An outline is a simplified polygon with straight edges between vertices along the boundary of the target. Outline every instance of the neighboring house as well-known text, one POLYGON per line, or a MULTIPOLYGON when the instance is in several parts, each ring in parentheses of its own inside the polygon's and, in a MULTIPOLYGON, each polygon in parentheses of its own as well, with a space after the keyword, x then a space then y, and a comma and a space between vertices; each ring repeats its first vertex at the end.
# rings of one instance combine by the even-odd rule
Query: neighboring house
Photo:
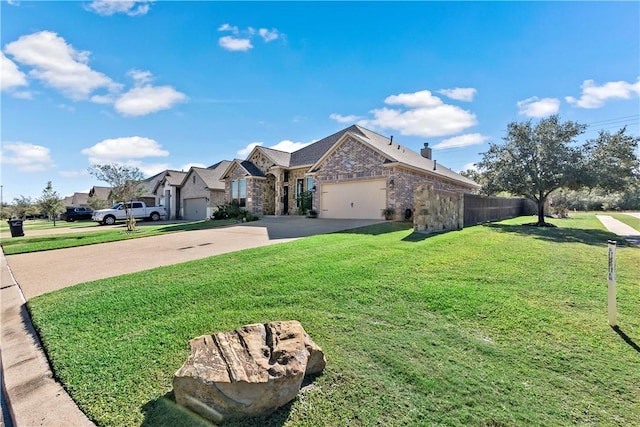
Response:
POLYGON ((89 192, 89 198, 93 198, 100 199, 106 201, 109 206, 110 206, 115 202, 112 197, 111 191, 111 187, 93 186, 89 192))
POLYGON ((407 209, 413 209, 413 184, 421 182, 432 183, 436 188, 464 192, 473 192, 481 187, 475 182, 437 163, 431 157, 431 150, 426 144, 419 154, 393 141, 393 137, 388 138, 357 125, 353 125, 292 153, 288 153, 258 146, 254 148, 245 160, 237 159, 231 162, 222 175, 225 185, 225 197, 227 201, 236 200, 247 210, 257 215, 287 215, 296 213, 298 196, 303 192, 310 191, 312 195, 312 209, 316 210, 321 218, 381 219, 384 208, 395 208, 395 219, 402 219, 407 209))
POLYGON ((216 207, 225 203, 225 184, 221 179, 222 175, 231 162, 224 160, 213 165, 207 168, 192 167, 185 176, 180 186, 181 209, 180 214, 181 218, 187 220, 200 220, 209 218, 216 207))
POLYGON ((68 196, 63 199, 62 203, 66 208, 81 207, 88 207, 88 203, 89 193, 83 193, 75 192, 72 196, 68 196))
POLYGON ((179 219, 181 207, 180 206, 180 185, 187 173, 185 172, 174 170, 167 170, 153 177, 156 178, 156 183, 151 193, 155 195, 156 205, 164 206, 167 211, 168 219, 172 220, 179 219))

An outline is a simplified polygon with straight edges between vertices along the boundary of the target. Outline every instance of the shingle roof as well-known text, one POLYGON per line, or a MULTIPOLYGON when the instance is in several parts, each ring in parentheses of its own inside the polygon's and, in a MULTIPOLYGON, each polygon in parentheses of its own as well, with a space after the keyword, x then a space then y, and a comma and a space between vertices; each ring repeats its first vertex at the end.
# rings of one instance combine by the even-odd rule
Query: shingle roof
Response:
POLYGON ((213 165, 208 168, 200 168, 192 167, 192 171, 197 174, 204 182, 207 187, 212 190, 225 190, 225 183, 221 179, 223 174, 231 162, 226 160, 224 160, 213 165))
POLYGON ((364 136, 357 125, 352 125, 352 126, 337 132, 314 143, 292 153, 289 167, 297 167, 307 165, 311 165, 315 163, 347 132, 350 132, 364 136))
POLYGON ((109 201, 109 199, 111 192, 111 187, 94 186, 91 190, 89 194, 95 198, 104 200, 109 201))
POLYGON ((265 176, 261 170, 254 164, 252 162, 248 161, 244 160, 246 161, 240 161, 239 164, 247 171, 250 176, 259 177, 263 177, 265 176))
POLYGON ((186 175, 187 173, 185 172, 172 170, 168 170, 164 178, 169 184, 173 186, 177 186, 181 184, 183 179, 186 175))
POLYGON ((292 153, 286 152, 265 147, 255 147, 260 151, 261 151, 276 163, 276 166, 289 167, 292 153))

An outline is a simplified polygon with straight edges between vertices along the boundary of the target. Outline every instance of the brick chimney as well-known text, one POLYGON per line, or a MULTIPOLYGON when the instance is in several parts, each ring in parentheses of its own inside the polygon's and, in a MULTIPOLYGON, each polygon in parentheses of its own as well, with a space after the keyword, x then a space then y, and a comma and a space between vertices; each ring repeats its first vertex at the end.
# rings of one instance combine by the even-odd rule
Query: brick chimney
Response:
POLYGON ((432 149, 428 147, 429 143, 424 143, 424 148, 422 148, 420 153, 422 157, 432 160, 432 149))

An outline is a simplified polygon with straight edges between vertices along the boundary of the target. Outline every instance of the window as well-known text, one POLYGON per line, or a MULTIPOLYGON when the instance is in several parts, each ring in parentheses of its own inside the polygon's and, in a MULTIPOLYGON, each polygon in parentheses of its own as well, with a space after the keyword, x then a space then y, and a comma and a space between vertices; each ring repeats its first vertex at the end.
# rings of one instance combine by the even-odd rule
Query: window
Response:
POLYGON ((313 178, 311 177, 307 177, 306 180, 306 190, 309 191, 313 191, 313 178))
POLYGON ((195 184, 196 180, 196 178, 194 174, 192 177, 192 183, 195 184))
POLYGON ((303 186, 303 179, 297 179, 296 182, 296 197, 300 196, 303 192, 304 191, 303 186))
POLYGON ((240 208, 246 206, 246 179, 240 179, 231 181, 231 194, 232 200, 236 200, 239 204, 240 208))
POLYGON ((284 182, 289 182, 289 171, 284 171, 284 182))

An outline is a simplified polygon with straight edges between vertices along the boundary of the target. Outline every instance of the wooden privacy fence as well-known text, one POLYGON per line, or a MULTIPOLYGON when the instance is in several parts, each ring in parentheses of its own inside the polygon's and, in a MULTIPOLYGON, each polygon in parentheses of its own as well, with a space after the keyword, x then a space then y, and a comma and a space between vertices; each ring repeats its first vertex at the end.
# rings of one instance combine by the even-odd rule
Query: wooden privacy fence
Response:
POLYGON ((488 197, 484 196, 468 194, 464 194, 464 217, 463 222, 464 226, 471 226, 476 224, 524 215, 532 215, 536 213, 536 207, 532 200, 521 198, 488 197))

